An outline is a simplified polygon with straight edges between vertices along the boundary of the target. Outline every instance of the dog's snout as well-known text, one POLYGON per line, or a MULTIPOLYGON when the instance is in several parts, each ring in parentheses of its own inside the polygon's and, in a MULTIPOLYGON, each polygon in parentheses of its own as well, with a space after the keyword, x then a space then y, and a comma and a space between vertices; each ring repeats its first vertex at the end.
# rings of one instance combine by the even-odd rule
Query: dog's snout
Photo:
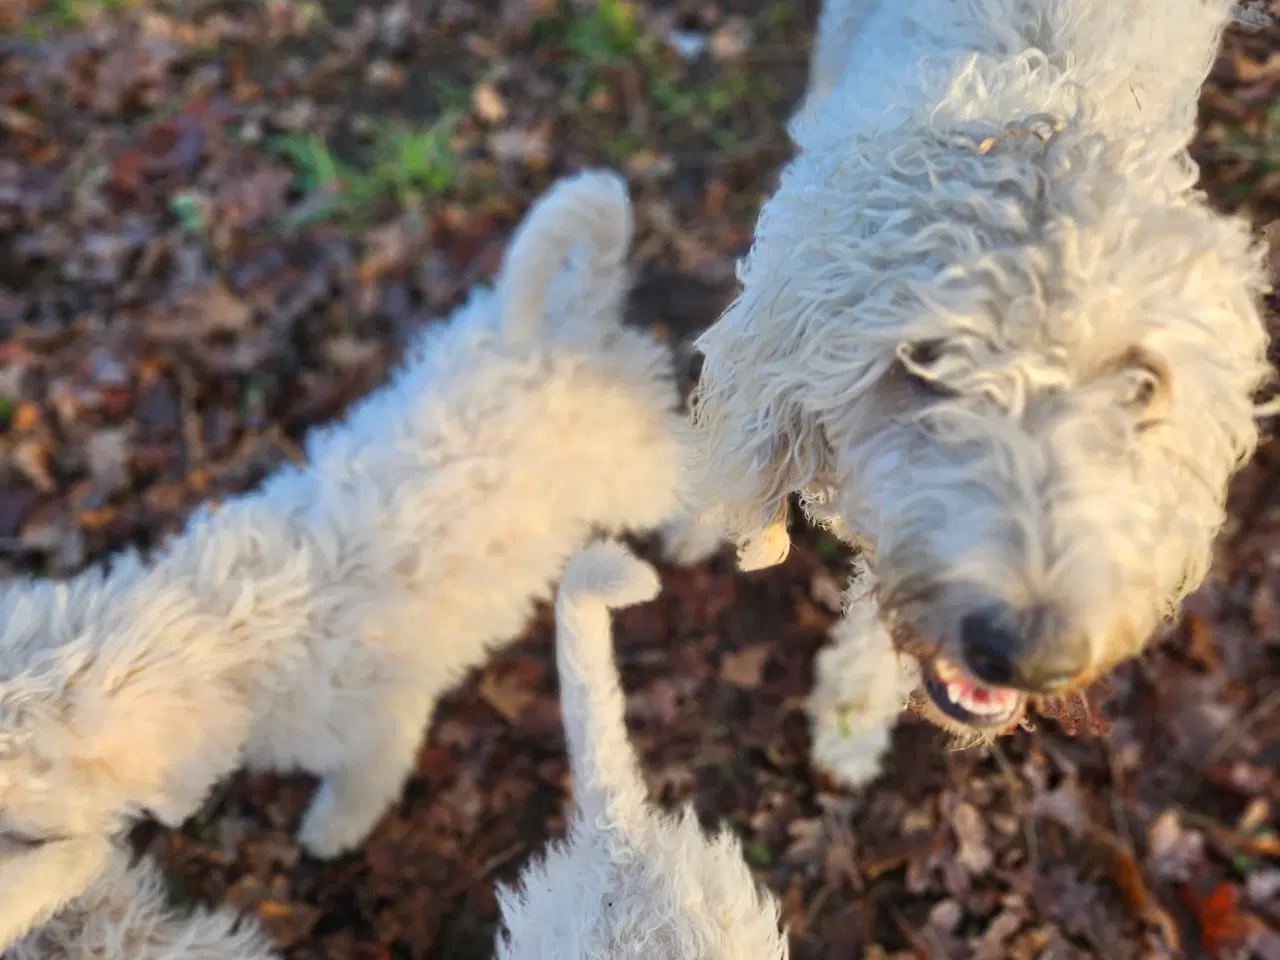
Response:
POLYGON ((1014 688, 1030 692, 1049 693, 1060 689, 1078 678, 1089 665, 1089 646, 1087 637, 1077 632, 1061 629, 1060 620, 1043 609, 1038 608, 1020 616, 996 608, 968 615, 961 621, 960 638, 966 666, 977 678, 991 685, 1014 688))

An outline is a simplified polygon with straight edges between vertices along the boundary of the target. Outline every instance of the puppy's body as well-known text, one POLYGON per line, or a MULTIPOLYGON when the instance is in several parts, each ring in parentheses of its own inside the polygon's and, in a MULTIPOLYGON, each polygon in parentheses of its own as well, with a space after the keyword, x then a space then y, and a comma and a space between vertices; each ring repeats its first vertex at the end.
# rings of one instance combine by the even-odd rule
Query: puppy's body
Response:
MULTIPOLYGON (((174 825, 195 811, 213 783, 239 766, 315 771, 324 780, 302 826, 302 842, 313 855, 331 856, 359 842, 398 795, 437 699, 497 643, 516 635, 569 556, 597 527, 613 531, 651 529, 674 518, 679 507, 684 427, 666 349, 620 323, 631 218, 625 188, 617 178, 597 173, 559 184, 533 208, 513 242, 495 291, 480 290, 446 323, 427 329, 389 385, 358 405, 343 424, 311 435, 308 466, 274 475, 256 492, 200 514, 147 565, 132 556, 67 584, 12 585, 0 600, 0 837, 13 836, 30 856, 59 838, 108 834, 143 809, 174 825), (559 270, 572 247, 573 269, 559 270)), ((31 920, 0 904, 0 937, 11 936, 31 920)))
POLYGON ((154 864, 146 859, 130 868, 125 853, 115 850, 109 855, 89 888, 54 918, 2 951, 3 960, 272 960, 277 957, 254 922, 239 917, 233 911, 197 909, 186 917, 170 910, 164 878, 154 864))
POLYGON ((625 704, 612 651, 610 610, 650 600, 660 591, 656 572, 617 544, 604 541, 582 550, 567 566, 557 600, 557 661, 576 807, 566 841, 552 846, 543 861, 526 868, 516 889, 498 891, 504 926, 497 953, 499 960, 782 960, 788 955, 786 939, 779 933, 777 901, 759 889, 744 861, 739 841, 728 829, 708 838, 691 809, 674 816, 653 810, 624 722, 625 704))
POLYGON ((1198 93, 1231 7, 1226 0, 829 0, 821 17, 810 95, 791 126, 799 151, 761 215, 737 301, 698 341, 705 358, 696 401, 710 499, 733 536, 750 547, 776 539, 788 495, 799 490, 819 520, 868 549, 894 636, 921 659, 925 706, 932 718, 961 732, 989 735, 1017 724, 1028 696, 1062 696, 1137 653, 1203 577, 1224 512, 1226 483, 1256 445, 1253 394, 1268 373, 1257 298, 1265 283, 1262 260, 1245 224, 1213 212, 1195 186, 1197 172, 1187 153, 1198 93))

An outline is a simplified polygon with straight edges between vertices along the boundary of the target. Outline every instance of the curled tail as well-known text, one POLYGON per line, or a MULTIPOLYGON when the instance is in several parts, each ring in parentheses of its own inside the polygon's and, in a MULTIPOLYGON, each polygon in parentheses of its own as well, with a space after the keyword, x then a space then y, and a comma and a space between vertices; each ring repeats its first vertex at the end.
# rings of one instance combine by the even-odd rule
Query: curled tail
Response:
POLYGON ((602 541, 582 549, 567 564, 556 604, 557 636, 557 661, 563 717, 578 806, 587 825, 603 821, 609 826, 627 826, 643 815, 648 794, 625 725, 625 702, 614 657, 610 610, 646 602, 657 596, 661 589, 656 571, 616 542, 602 541))
POLYGON ((592 169, 557 181, 529 209, 506 250, 497 286, 503 306, 503 324, 511 339, 535 339, 542 326, 548 291, 572 249, 580 243, 587 243, 592 260, 602 263, 621 264, 630 245, 633 222, 625 180, 616 173, 592 169))

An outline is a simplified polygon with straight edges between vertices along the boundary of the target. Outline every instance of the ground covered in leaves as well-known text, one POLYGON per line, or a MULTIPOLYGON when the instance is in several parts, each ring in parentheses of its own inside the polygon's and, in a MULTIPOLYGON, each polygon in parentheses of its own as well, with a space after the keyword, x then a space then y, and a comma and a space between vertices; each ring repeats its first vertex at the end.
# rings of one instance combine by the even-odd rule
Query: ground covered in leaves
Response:
MULTIPOLYGON (((634 318, 678 344, 712 320, 733 292, 733 265, 787 148, 781 127, 803 81, 816 1, 540 2, 536 0, 189 0, 180 6, 161 0, 0 0, 0 565, 5 576, 66 575, 126 545, 149 546, 178 528, 195 504, 245 490, 298 451, 300 438, 379 382, 407 335, 492 271, 515 219, 552 177, 589 163, 624 168, 638 200, 634 318)), ((826 540, 810 536, 778 571, 740 576, 723 560, 692 571, 665 570, 663 598, 620 617, 619 643, 633 732, 655 795, 735 825, 758 876, 781 896, 797 957, 1280 957, 1280 443, 1271 440, 1239 480, 1216 571, 1167 642, 1113 678, 1109 733, 1073 736, 1048 719, 986 751, 950 752, 931 727, 904 721, 884 780, 858 797, 837 791, 808 766, 802 705, 814 656, 838 607, 842 557, 826 540)), ((229 903, 259 916, 288 958, 487 958, 495 919, 494 887, 564 826, 566 772, 547 615, 443 705, 402 802, 358 854, 328 865, 302 858, 292 837, 312 783, 247 776, 230 782, 180 835, 144 825, 135 842, 169 867, 175 902, 229 903)), ((1198 156, 1214 199, 1266 225, 1280 213, 1280 29, 1233 32, 1205 96, 1198 156)))

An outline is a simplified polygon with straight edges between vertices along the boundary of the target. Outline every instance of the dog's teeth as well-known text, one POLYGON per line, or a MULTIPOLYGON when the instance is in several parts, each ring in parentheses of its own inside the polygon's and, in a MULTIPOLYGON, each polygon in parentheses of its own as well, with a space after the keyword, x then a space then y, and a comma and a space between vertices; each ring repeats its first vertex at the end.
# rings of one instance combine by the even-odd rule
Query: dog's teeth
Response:
POLYGON ((947 684, 947 693, 950 700, 954 703, 964 705, 963 701, 966 699, 962 685, 957 682, 951 682, 947 684))

